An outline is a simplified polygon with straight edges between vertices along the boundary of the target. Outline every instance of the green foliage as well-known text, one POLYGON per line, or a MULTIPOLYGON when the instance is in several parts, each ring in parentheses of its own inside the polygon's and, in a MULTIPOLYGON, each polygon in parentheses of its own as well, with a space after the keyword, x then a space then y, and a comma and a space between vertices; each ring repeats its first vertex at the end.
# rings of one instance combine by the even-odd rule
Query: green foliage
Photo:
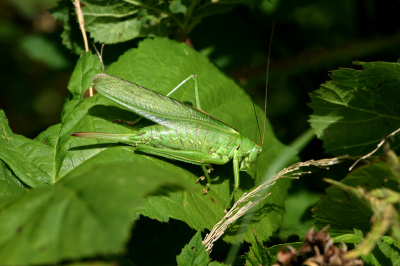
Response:
MULTIPOLYGON (((376 159, 368 165, 360 167, 349 174, 340 182, 330 180, 326 180, 336 186, 328 188, 323 199, 313 208, 313 212, 317 227, 321 228, 326 225, 330 225, 330 233, 336 235, 336 240, 359 245, 356 249, 349 252, 349 256, 354 257, 363 256, 364 260, 373 265, 388 265, 397 263, 400 243, 398 219, 398 211, 400 184, 400 164, 398 158, 393 150, 398 150, 398 137, 391 137, 392 151, 387 142, 384 147, 385 159, 376 159), (391 237, 383 236, 390 233, 391 237)), ((311 94, 311 106, 315 112, 310 116, 310 124, 316 130, 317 136, 323 140, 326 152, 338 155, 348 154, 353 155, 365 155, 375 148, 382 139, 399 128, 400 109, 399 100, 399 63, 375 62, 368 63, 356 62, 354 64, 363 66, 363 70, 341 69, 332 72, 332 81, 324 83, 320 89, 311 94)))
MULTIPOLYGON (((231 11, 239 4, 246 5, 250 7, 254 7, 262 2, 261 0, 239 0, 233 1, 227 0, 213 1, 209 0, 205 1, 200 1, 176 0, 172 1, 152 0, 133 1, 111 0, 103 0, 99 1, 91 0, 82 0, 82 10, 85 22, 85 27, 95 41, 102 44, 113 44, 123 42, 142 37, 155 37, 172 36, 178 40, 184 40, 192 30, 203 18, 214 15, 231 11)), ((52 11, 53 16, 64 21, 63 43, 70 49, 78 53, 82 50, 75 43, 75 39, 71 32, 76 26, 72 27, 71 14, 74 10, 70 0, 62 0, 57 8, 52 11)))
MULTIPOLYGON (((7 165, 3 167, 5 175, 4 180, 10 184, 6 191, 17 195, 4 202, 2 209, 5 233, 0 243, 10 248, 0 255, 0 260, 12 263, 52 263, 65 259, 73 259, 112 251, 121 252, 128 235, 129 221, 140 214, 165 222, 172 218, 183 221, 196 230, 211 229, 223 216, 223 209, 232 189, 232 163, 215 167, 211 189, 207 195, 202 195, 203 184, 198 184, 194 190, 180 191, 184 184, 193 184, 202 171, 200 167, 161 158, 134 151, 133 147, 102 140, 73 138, 70 133, 84 131, 122 133, 129 133, 149 123, 142 122, 135 128, 112 122, 115 117, 131 121, 136 116, 98 94, 82 100, 84 93, 90 86, 94 75, 100 71, 100 64, 96 56, 86 53, 78 61, 68 87, 70 94, 61 116, 61 123, 50 127, 33 140, 12 133, 3 114, 1 122, 2 128, 0 143, 2 147, 0 157, 7 165), (157 181, 156 175, 163 175, 163 179, 173 183, 139 201, 141 197, 151 191, 134 182, 144 182, 154 188, 164 183, 157 181), (43 187, 18 196, 19 192, 13 192, 19 181, 30 188, 43 187), (27 239, 31 234, 38 235, 38 244, 30 243, 27 239), (23 209, 28 202, 36 202, 28 212, 23 209), (19 215, 19 223, 9 223, 10 219, 19 215), (21 256, 18 246, 22 246, 28 256, 21 256), (112 210, 105 207, 109 204, 120 207, 112 210), (73 228, 78 218, 82 227, 73 228), (107 232, 101 233, 106 228, 110 229, 114 238, 107 232), (166 172, 155 172, 149 169, 162 169, 166 172), (94 243, 84 247, 90 239, 94 243), (174 183, 177 178, 185 183, 174 183), (46 234, 49 227, 54 233, 46 234), (62 231, 58 227, 59 223, 63 225, 62 231), (113 224, 116 219, 122 224, 113 224), (92 228, 83 234, 86 227, 92 228), (9 249, 15 249, 14 253, 9 253, 9 249), (82 204, 90 207, 81 209, 82 204), (43 248, 46 252, 36 253, 43 248), (86 213, 88 209, 92 210, 91 214, 86 213), (124 192, 117 186, 123 186, 124 192), (54 243, 66 243, 59 246, 54 243), (63 207, 71 205, 71 209, 63 207)), ((205 111, 256 140, 258 136, 253 111, 251 99, 231 80, 218 71, 206 58, 186 45, 163 39, 147 39, 136 49, 130 50, 107 69, 107 73, 112 74, 165 94, 191 74, 196 73, 199 77, 200 100, 205 111)), ((283 181, 272 188, 272 195, 259 206, 260 216, 255 216, 245 232, 237 233, 238 226, 232 226, 224 241, 237 242, 250 237, 254 229, 262 240, 266 240, 278 227, 278 222, 282 217, 282 208, 289 182, 283 181)), ((241 172, 241 185, 236 200, 246 191, 252 190, 262 178, 259 173, 263 173, 270 163, 283 147, 273 136, 271 127, 267 124, 264 148, 268 151, 262 154, 250 172, 241 172)), ((172 96, 183 102, 194 103, 194 93, 192 84, 186 84, 172 96)), ((262 110, 257 108, 258 115, 262 118, 262 110)))
POLYGON ((68 62, 64 55, 60 52, 56 44, 51 42, 43 36, 37 35, 26 37, 21 41, 21 47, 23 51, 27 54, 33 59, 46 63, 50 67, 54 69, 60 69, 68 67, 68 62))
POLYGON ((209 255, 204 244, 202 242, 201 232, 197 232, 196 234, 184 248, 183 248, 181 253, 177 258, 178 265, 182 265, 180 266, 187 265, 206 265, 208 264, 210 260, 209 255))
POLYGON ((184 246, 180 255, 178 255, 176 259, 177 259, 178 265, 185 266, 201 266, 205 265, 212 266, 222 266, 227 264, 220 263, 215 261, 210 262, 209 254, 206 250, 206 248, 202 241, 201 233, 197 232, 193 237, 188 244, 184 246))
POLYGON ((400 248, 398 244, 394 243, 393 238, 392 238, 388 236, 384 236, 378 240, 376 244, 377 244, 379 250, 375 250, 363 258, 365 262, 370 264, 373 265, 381 266, 388 265, 396 265, 400 264, 400 248))
MULTIPOLYGON (((321 227, 327 224, 331 225, 330 232, 336 235, 350 235, 353 228, 358 239, 355 241, 345 241, 359 244, 358 248, 350 252, 354 258, 363 255, 366 261, 373 262, 373 265, 387 265, 388 261, 396 262, 399 258, 395 254, 399 254, 400 239, 397 234, 399 230, 398 219, 398 212, 392 204, 398 204, 400 197, 400 192, 399 180, 393 176, 391 171, 386 162, 378 160, 369 165, 361 167, 354 171, 340 182, 329 180, 335 186, 328 189, 324 199, 319 202, 313 210, 314 217, 317 221, 316 226, 321 227), (388 231, 395 238, 389 237, 381 237, 388 231), (387 244, 388 240, 392 244, 387 244), (370 251, 375 247, 371 254, 370 251)), ((345 237, 349 240, 349 236, 345 237)))
POLYGON ((62 260, 93 256, 100 253, 120 252, 124 250, 124 243, 128 238, 135 207, 143 203, 143 196, 149 193, 167 195, 172 191, 192 187, 192 182, 186 183, 178 177, 182 170, 177 167, 162 167, 151 160, 139 165, 132 164, 132 150, 116 146, 112 151, 103 148, 103 152, 92 163, 82 164, 82 150, 71 149, 70 142, 74 140, 69 134, 81 117, 86 115, 87 110, 76 112, 78 106, 82 106, 82 95, 89 86, 94 75, 99 71, 100 65, 96 57, 86 53, 78 62, 69 86, 71 96, 65 105, 60 124, 50 127, 33 140, 12 133, 3 112, 1 112, 1 160, 1 180, 6 186, 2 187, 1 218, 2 224, 0 261, 10 264, 52 263, 62 260), (25 193, 22 183, 30 188, 43 187, 25 193), (55 186, 47 186, 56 182, 55 186), (10 222, 14 219, 19 222, 10 222))
POLYGON ((246 265, 256 266, 261 265, 270 265, 277 259, 273 259, 271 255, 268 250, 264 248, 262 241, 259 241, 256 235, 254 235, 254 239, 251 243, 250 251, 243 257, 246 259, 246 265))
MULTIPOLYGON (((317 227, 321 228, 330 223, 330 233, 342 234, 353 233, 353 228, 366 232, 370 231, 371 225, 370 219, 373 213, 369 206, 364 202, 359 200, 356 196, 350 195, 338 187, 333 186, 327 189, 327 192, 323 199, 313 208, 313 212, 317 227)), ((354 187, 360 186, 369 191, 378 188, 390 188, 399 191, 397 187, 397 183, 390 171, 387 165, 384 161, 377 160, 369 165, 363 166, 352 172, 345 178, 341 182, 346 185, 354 187)))
POLYGON ((284 244, 280 244, 269 247, 264 246, 263 243, 258 240, 255 235, 255 239, 251 242, 251 246, 249 252, 242 256, 246 261, 246 266, 271 265, 273 265, 277 260, 277 253, 282 250, 283 250, 289 245, 295 249, 299 249, 303 243, 299 242, 288 243, 284 244))
POLYGON ((20 135, 13 134, 8 126, 8 122, 3 111, 0 110, 0 122, 1 126, 0 137, 0 144, 2 148, 0 150, 0 157, 12 170, 19 180, 29 187, 39 187, 52 184, 55 182, 54 175, 54 165, 52 162, 52 158, 54 158, 54 149, 47 145, 36 140, 31 140, 20 135))
POLYGON ((156 166, 149 168, 142 168, 127 162, 115 162, 81 167, 71 172, 53 186, 32 190, 9 201, 1 203, 0 226, 1 230, 0 243, 0 260, 3 264, 12 265, 43 264, 54 263, 61 260, 93 256, 97 254, 105 254, 113 252, 123 252, 125 242, 129 236, 129 230, 132 225, 133 211, 143 200, 143 196, 150 193, 157 193, 161 186, 173 187, 177 189, 188 188, 193 186, 178 179, 175 174, 156 166))
POLYGON ((327 153, 338 155, 364 155, 373 150, 383 137, 394 131, 399 127, 400 111, 399 91, 400 83, 400 63, 375 62, 369 63, 355 62, 354 65, 361 65, 364 70, 342 69, 332 71, 332 81, 326 83, 321 85, 320 89, 311 94, 311 101, 310 105, 314 112, 310 117, 310 124, 316 131, 318 137, 324 141, 324 147, 327 153))
POLYGON ((313 226, 314 219, 311 218, 310 211, 313 206, 320 200, 320 195, 309 191, 298 191, 300 192, 290 193, 285 203, 285 213, 282 224, 280 228, 280 235, 286 237, 293 235, 304 236, 309 229, 313 226))
MULTIPOLYGON (((276 260, 276 253, 288 242, 295 247, 302 245, 289 237, 302 238, 313 222, 319 229, 330 223, 329 231, 337 242, 343 241, 362 255, 365 262, 371 265, 398 265, 400 231, 398 224, 399 184, 398 137, 390 138, 392 151, 385 148, 383 157, 348 174, 333 168, 323 173, 343 181, 331 187, 313 209, 314 218, 309 215, 319 194, 298 187, 297 182, 286 202, 290 181, 281 179, 271 189, 272 194, 257 207, 251 220, 241 219, 230 226, 216 245, 210 257, 201 241, 200 231, 209 231, 223 216, 223 208, 233 188, 232 163, 214 167, 211 189, 207 195, 202 195, 203 184, 193 184, 202 173, 200 167, 138 152, 134 147, 104 140, 72 138, 70 133, 84 131, 128 134, 150 124, 147 120, 134 127, 113 123, 113 119, 134 120, 137 116, 99 95, 83 99, 96 74, 103 71, 99 59, 89 52, 81 56, 69 81, 68 94, 59 123, 49 127, 33 140, 12 132, 4 112, 0 111, 0 264, 19 264, 111 265, 124 260, 129 265, 198 265, 222 265, 212 259, 223 261, 230 247, 220 249, 217 245, 224 241, 237 244, 246 241, 252 245, 242 258, 249 265, 272 265, 276 260), (199 231, 182 250, 194 231, 199 231)), ((260 91, 265 89, 265 33, 273 22, 264 18, 279 11, 278 27, 273 46, 269 103, 268 112, 279 122, 273 127, 279 135, 294 134, 285 140, 288 144, 303 129, 298 121, 305 121, 305 113, 300 111, 308 100, 300 98, 299 83, 311 90, 322 81, 319 74, 305 75, 305 68, 326 71, 349 62, 378 50, 387 50, 391 59, 400 42, 399 34, 376 41, 343 41, 357 35, 359 26, 369 23, 352 24, 354 15, 365 9, 375 9, 343 0, 333 4, 308 1, 293 2, 250 0, 191 1, 187 0, 147 0, 133 1, 111 0, 81 0, 86 29, 92 41, 109 44, 105 49, 106 73, 123 78, 165 95, 189 75, 198 74, 201 106, 205 111, 238 130, 256 142, 260 142, 250 97, 232 80, 221 73, 220 69, 234 76, 238 82, 251 88, 262 83, 260 91), (192 44, 200 53, 186 45, 162 38, 167 37, 192 44), (255 7, 264 2, 254 13, 242 6, 255 7), (288 35, 287 28, 293 28, 298 35, 288 35), (223 15, 235 9, 236 17, 223 15), (124 53, 119 59, 108 66, 108 62, 124 53), (331 34, 334 28, 342 29, 341 33, 331 34), (284 115, 293 117, 290 124, 284 115), (275 65, 280 55, 284 60, 275 65)), ((322 141, 326 152, 335 155, 363 155, 369 152, 388 134, 399 128, 399 63, 373 62, 354 62, 363 69, 342 68, 332 72, 330 81, 311 94, 312 114, 309 121, 322 141)), ((2 19, 0 23, 0 39, 53 69, 67 68, 75 58, 61 55, 49 36, 42 34, 22 36, 23 28, 2 19)), ((35 0, 26 5, 22 0, 9 0, 26 17, 33 16, 39 6, 57 6, 49 12, 57 19, 63 21, 62 44, 78 55, 85 51, 72 0, 35 0)), ((273 173, 285 147, 275 137, 268 121, 263 152, 250 172, 241 172, 240 188, 235 200, 259 184, 267 170, 273 173)), ((6 99, 21 97, 18 87, 32 87, 19 73, 2 78, 2 84, 13 84, 12 89, 4 90, 6 99)), ((193 85, 189 82, 171 95, 177 100, 191 104, 195 102, 193 85)), ((303 177, 310 187, 321 183, 317 178, 303 177)), ((34 77, 41 67, 29 65, 29 71, 34 77)), ((22 118, 7 113, 11 123, 22 118)), ((256 106, 257 117, 263 117, 263 111, 256 106)), ((10 54, 20 54, 14 50, 3 49, 10 54)))
POLYGON ((63 32, 61 33, 62 43, 64 45, 75 53, 80 54, 85 51, 84 46, 82 39, 82 34, 80 31, 79 26, 76 20, 76 16, 74 15, 74 11, 72 1, 65 0, 61 0, 56 7, 50 10, 53 17, 63 22, 63 32))
MULTIPOLYGON (((201 104, 204 111, 233 127, 251 138, 257 140, 257 126, 254 119, 251 100, 237 85, 217 70, 205 57, 191 49, 187 45, 161 39, 147 40, 141 43, 138 49, 129 50, 107 69, 107 73, 130 81, 160 93, 165 94, 194 72, 198 75, 199 91, 201 104)), ((233 180, 232 163, 221 166, 216 166, 210 177, 215 179, 208 194, 203 196, 200 190, 204 186, 199 184, 198 191, 191 193, 175 193, 170 198, 151 196, 139 212, 144 215, 165 222, 172 218, 184 221, 191 227, 197 230, 210 229, 223 217, 223 210, 231 192, 233 180)), ((130 120, 137 118, 131 113, 120 108, 107 108, 103 106, 86 106, 85 103, 93 99, 86 99, 74 112, 84 115, 81 120, 71 132, 97 132, 128 133, 148 124, 140 123, 134 128, 111 123, 114 118, 130 120), (89 115, 86 114, 89 109, 89 115)), ((283 147, 273 136, 270 126, 267 125, 266 139, 264 146, 268 152, 261 154, 252 172, 241 172, 241 185, 235 199, 239 198, 244 192, 252 189, 262 177, 254 173, 263 173, 274 157, 283 147)), ((276 228, 270 221, 282 218, 279 209, 270 210, 267 206, 273 202, 278 206, 282 206, 285 194, 281 192, 274 194, 265 201, 262 208, 267 213, 260 219, 255 219, 246 232, 250 233, 255 228, 263 240, 267 239, 276 228), (259 225, 264 229, 259 232, 259 225)), ((132 153, 134 163, 149 160, 154 161, 166 168, 170 168, 172 164, 191 171, 180 171, 179 175, 192 183, 203 173, 199 166, 190 165, 144 154, 138 153, 132 153)), ((82 146, 96 143, 108 143, 104 141, 81 139, 73 139, 75 151, 81 150, 82 155, 79 159, 79 163, 98 161, 97 155, 102 153, 103 149, 86 149, 82 152, 82 146)), ((179 101, 191 103, 195 102, 193 85, 189 82, 182 87, 171 96, 179 101)), ((226 235, 225 239, 230 242, 240 241, 247 234, 235 234, 231 237, 226 235)), ((281 182, 273 191, 286 191, 288 182, 281 182)), ((97 94, 94 98, 109 106, 116 106, 97 94)), ((262 118, 262 111, 258 109, 258 115, 262 118)), ((233 227, 231 231, 235 232, 237 228, 233 227)), ((130 147, 121 146, 127 149, 134 149, 130 147)))
POLYGON ((4 162, 0 160, 0 197, 4 197, 3 196, 7 197, 13 195, 17 195, 21 194, 25 192, 25 189, 22 183, 17 179, 13 173, 7 166, 4 162))

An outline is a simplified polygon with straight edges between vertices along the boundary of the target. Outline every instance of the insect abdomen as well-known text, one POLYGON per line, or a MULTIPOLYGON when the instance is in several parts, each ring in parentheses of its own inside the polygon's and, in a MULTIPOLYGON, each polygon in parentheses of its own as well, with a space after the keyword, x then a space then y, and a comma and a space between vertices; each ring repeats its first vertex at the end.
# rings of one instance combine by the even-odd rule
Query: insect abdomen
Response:
POLYGON ((240 141, 238 137, 230 135, 219 135, 216 133, 203 128, 195 127, 184 127, 177 129, 170 128, 158 124, 150 126, 141 129, 146 131, 145 139, 148 139, 148 145, 160 148, 165 148, 181 150, 185 150, 200 151, 210 153, 218 152, 222 155, 228 156, 232 154, 234 149, 236 149, 240 141))

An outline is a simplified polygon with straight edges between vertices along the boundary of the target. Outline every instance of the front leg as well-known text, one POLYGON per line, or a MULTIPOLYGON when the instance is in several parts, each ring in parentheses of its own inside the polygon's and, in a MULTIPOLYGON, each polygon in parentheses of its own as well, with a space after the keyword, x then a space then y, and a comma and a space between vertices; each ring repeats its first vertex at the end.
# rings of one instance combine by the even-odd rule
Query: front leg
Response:
POLYGON ((237 150, 234 151, 233 159, 233 163, 234 179, 234 187, 229 200, 226 205, 224 211, 226 213, 228 208, 234 197, 238 189, 239 185, 240 178, 239 177, 239 157, 237 153, 237 150))
MULTIPOLYGON (((147 153, 153 154, 167 158, 173 159, 181 161, 198 165, 201 165, 204 172, 205 177, 207 180, 206 188, 203 189, 203 193, 207 194, 211 184, 211 180, 209 176, 209 172, 214 169, 212 169, 211 164, 224 164, 229 161, 229 157, 225 156, 221 157, 215 153, 211 154, 198 151, 175 150, 169 149, 158 148, 146 145, 147 144, 137 144, 136 146, 138 150, 147 153), (210 166, 208 170, 206 166, 210 166)), ((203 180, 203 177, 201 177, 197 180, 203 180)))
POLYGON ((202 168, 204 172, 205 176, 207 180, 206 188, 203 189, 203 193, 204 195, 207 194, 207 193, 209 189, 211 184, 211 180, 209 176, 209 171, 206 167, 206 164, 204 164, 204 159, 201 165, 202 168))

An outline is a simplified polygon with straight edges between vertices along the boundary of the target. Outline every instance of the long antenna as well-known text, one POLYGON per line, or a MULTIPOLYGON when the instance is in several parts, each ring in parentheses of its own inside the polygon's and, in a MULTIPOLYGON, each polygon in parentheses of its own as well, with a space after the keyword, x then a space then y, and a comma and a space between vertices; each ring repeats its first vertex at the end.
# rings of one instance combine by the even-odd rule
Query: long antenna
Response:
POLYGON ((266 79, 266 91, 264 109, 264 126, 262 138, 261 142, 261 146, 263 145, 265 134, 266 119, 267 105, 267 100, 268 82, 269 72, 270 58, 272 43, 272 38, 275 25, 275 21, 272 26, 271 34, 270 39, 268 54, 267 68, 266 79))
POLYGON ((261 133, 261 132, 258 119, 257 112, 256 112, 254 100, 252 101, 253 105, 253 109, 255 114, 256 119, 259 132, 260 138, 261 141, 261 136, 262 138, 261 133))

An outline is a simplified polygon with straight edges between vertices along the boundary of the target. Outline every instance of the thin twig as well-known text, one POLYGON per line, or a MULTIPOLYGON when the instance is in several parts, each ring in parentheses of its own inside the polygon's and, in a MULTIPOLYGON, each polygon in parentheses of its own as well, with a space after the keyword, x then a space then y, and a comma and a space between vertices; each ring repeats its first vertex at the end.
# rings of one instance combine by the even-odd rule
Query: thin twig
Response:
MULTIPOLYGON (((80 2, 79 0, 75 0, 74 2, 76 14, 77 16, 81 32, 82 32, 83 40, 84 40, 85 50, 87 52, 89 51, 89 47, 84 23, 84 19, 81 7, 80 2)), ((93 95, 93 89, 91 86, 89 89, 89 94, 91 98, 93 95)))
POLYGON ((374 150, 360 158, 349 168, 349 171, 351 171, 359 161, 363 160, 369 157, 377 151, 385 142, 387 138, 393 136, 399 132, 400 132, 400 128, 390 134, 385 137, 377 146, 374 150))
POLYGON ((254 201, 254 202, 249 199, 259 196, 258 192, 269 187, 274 185, 278 179, 283 178, 287 178, 298 179, 300 175, 310 172, 305 172, 291 173, 297 170, 301 167, 310 166, 324 167, 328 167, 339 163, 341 159, 347 159, 349 156, 342 156, 333 158, 317 160, 318 161, 311 160, 304 162, 299 162, 281 170, 279 173, 275 175, 270 179, 262 184, 252 191, 248 193, 244 193, 242 196, 216 225, 212 229, 210 233, 206 235, 203 241, 203 244, 206 245, 206 250, 210 253, 212 249, 214 242, 218 240, 224 233, 228 226, 244 215, 247 211, 255 206, 272 193, 269 193, 260 199, 254 201), (245 205, 239 208, 238 206, 243 202, 247 202, 245 205), (292 173, 292 176, 287 174, 292 173))
POLYGON ((80 2, 79 0, 75 0, 74 5, 75 5, 75 9, 79 24, 81 32, 84 40, 85 50, 87 53, 89 50, 88 42, 86 33, 84 23, 84 19, 81 7, 80 2))

